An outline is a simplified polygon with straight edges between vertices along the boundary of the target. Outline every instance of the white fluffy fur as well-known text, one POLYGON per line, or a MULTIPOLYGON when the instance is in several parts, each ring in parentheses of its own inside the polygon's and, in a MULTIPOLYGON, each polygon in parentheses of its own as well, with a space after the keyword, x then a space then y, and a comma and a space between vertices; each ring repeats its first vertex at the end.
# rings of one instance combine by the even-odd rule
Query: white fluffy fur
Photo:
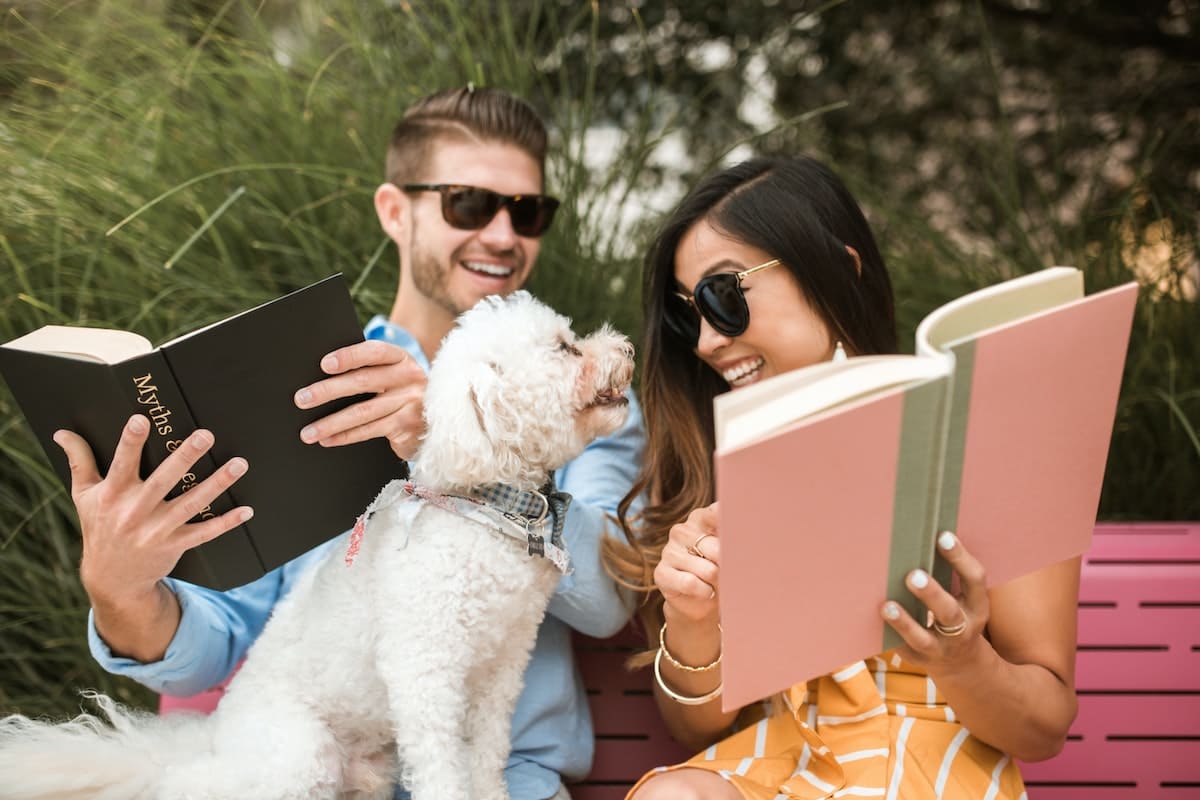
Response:
MULTIPOLYGON (((355 561, 347 567, 342 546, 300 580, 276 611, 213 715, 176 714, 160 717, 125 709, 103 695, 90 695, 109 722, 88 714, 58 725, 14 715, 0 721, 0 795, 6 798, 212 799, 390 798, 394 780, 399 776, 418 800, 506 799, 503 769, 508 755, 511 717, 534 638, 559 572, 546 560, 529 556, 515 541, 427 502, 406 527, 386 513, 373 516, 355 561)), ((521 291, 505 300, 490 298, 465 314, 444 342, 430 376, 425 402, 427 433, 412 471, 413 482, 442 493, 460 493, 480 484, 505 483, 531 491, 594 438, 617 429, 627 412, 622 395, 632 374, 632 350, 627 341, 607 328, 577 342, 566 320, 521 291)))

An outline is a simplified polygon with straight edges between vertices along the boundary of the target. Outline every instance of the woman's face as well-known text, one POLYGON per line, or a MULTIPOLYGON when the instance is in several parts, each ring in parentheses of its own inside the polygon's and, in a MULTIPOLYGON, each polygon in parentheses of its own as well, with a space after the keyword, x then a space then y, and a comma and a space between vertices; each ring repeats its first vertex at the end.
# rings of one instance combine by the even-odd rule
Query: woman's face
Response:
MULTIPOLYGON (((693 352, 735 389, 792 370, 830 359, 835 345, 824 322, 810 306, 787 267, 781 265, 760 271, 745 278, 741 284, 750 313, 749 326, 740 336, 730 337, 720 334, 701 317, 699 337, 693 352)), ((674 275, 678 291, 690 296, 698 282, 707 275, 722 272, 737 273, 771 260, 773 255, 722 234, 702 219, 684 234, 676 251, 674 275)))

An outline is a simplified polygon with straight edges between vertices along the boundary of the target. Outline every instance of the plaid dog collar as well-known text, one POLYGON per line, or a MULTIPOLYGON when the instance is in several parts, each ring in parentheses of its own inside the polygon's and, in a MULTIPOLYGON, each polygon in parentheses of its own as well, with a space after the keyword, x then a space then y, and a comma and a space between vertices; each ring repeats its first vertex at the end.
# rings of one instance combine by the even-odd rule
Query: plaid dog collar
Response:
MULTIPOLYGON (((471 492, 471 497, 493 508, 527 527, 539 524, 552 514, 552 524, 550 542, 557 547, 562 547, 562 532, 566 510, 571 498, 570 494, 557 491, 552 479, 536 491, 524 491, 505 484, 495 484, 477 488, 471 492)), ((537 545, 531 540, 531 555, 537 545)))
MULTIPOLYGON (((471 519, 526 544, 530 556, 540 556, 550 561, 564 574, 570 573, 569 558, 562 541, 563 522, 572 495, 556 490, 551 479, 539 491, 529 492, 498 484, 482 487, 465 496, 440 494, 406 480, 394 480, 385 486, 356 522, 351 533, 345 558, 346 565, 351 566, 357 556, 369 523, 376 513, 391 509, 393 514, 416 508, 406 501, 419 500, 471 519)), ((404 547, 405 537, 399 545, 404 547)))

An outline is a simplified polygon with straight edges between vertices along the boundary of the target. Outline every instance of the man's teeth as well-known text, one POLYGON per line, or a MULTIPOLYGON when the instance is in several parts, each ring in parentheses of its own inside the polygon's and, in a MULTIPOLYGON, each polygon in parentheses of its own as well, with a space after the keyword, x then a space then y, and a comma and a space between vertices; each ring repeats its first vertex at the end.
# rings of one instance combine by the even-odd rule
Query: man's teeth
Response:
POLYGON ((723 372, 722 375, 726 382, 732 385, 737 383, 742 382, 760 369, 765 362, 762 358, 755 359, 743 362, 723 372))
POLYGON ((509 277, 515 270, 512 268, 494 264, 475 262, 463 262, 465 267, 473 271, 496 277, 509 277))

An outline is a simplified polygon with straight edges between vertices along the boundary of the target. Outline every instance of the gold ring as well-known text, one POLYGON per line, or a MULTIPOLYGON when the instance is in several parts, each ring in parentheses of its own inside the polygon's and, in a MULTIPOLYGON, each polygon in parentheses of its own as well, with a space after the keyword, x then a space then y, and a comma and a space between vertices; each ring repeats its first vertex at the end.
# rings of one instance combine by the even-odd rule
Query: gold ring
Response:
POLYGON ((964 619, 959 624, 948 627, 943 626, 935 620, 932 626, 938 634, 947 637, 956 637, 962 635, 968 625, 964 615, 964 619))
POLYGON ((704 533, 686 548, 687 552, 692 555, 708 560, 707 558, 699 548, 700 543, 706 538, 710 537, 712 533, 704 533))

